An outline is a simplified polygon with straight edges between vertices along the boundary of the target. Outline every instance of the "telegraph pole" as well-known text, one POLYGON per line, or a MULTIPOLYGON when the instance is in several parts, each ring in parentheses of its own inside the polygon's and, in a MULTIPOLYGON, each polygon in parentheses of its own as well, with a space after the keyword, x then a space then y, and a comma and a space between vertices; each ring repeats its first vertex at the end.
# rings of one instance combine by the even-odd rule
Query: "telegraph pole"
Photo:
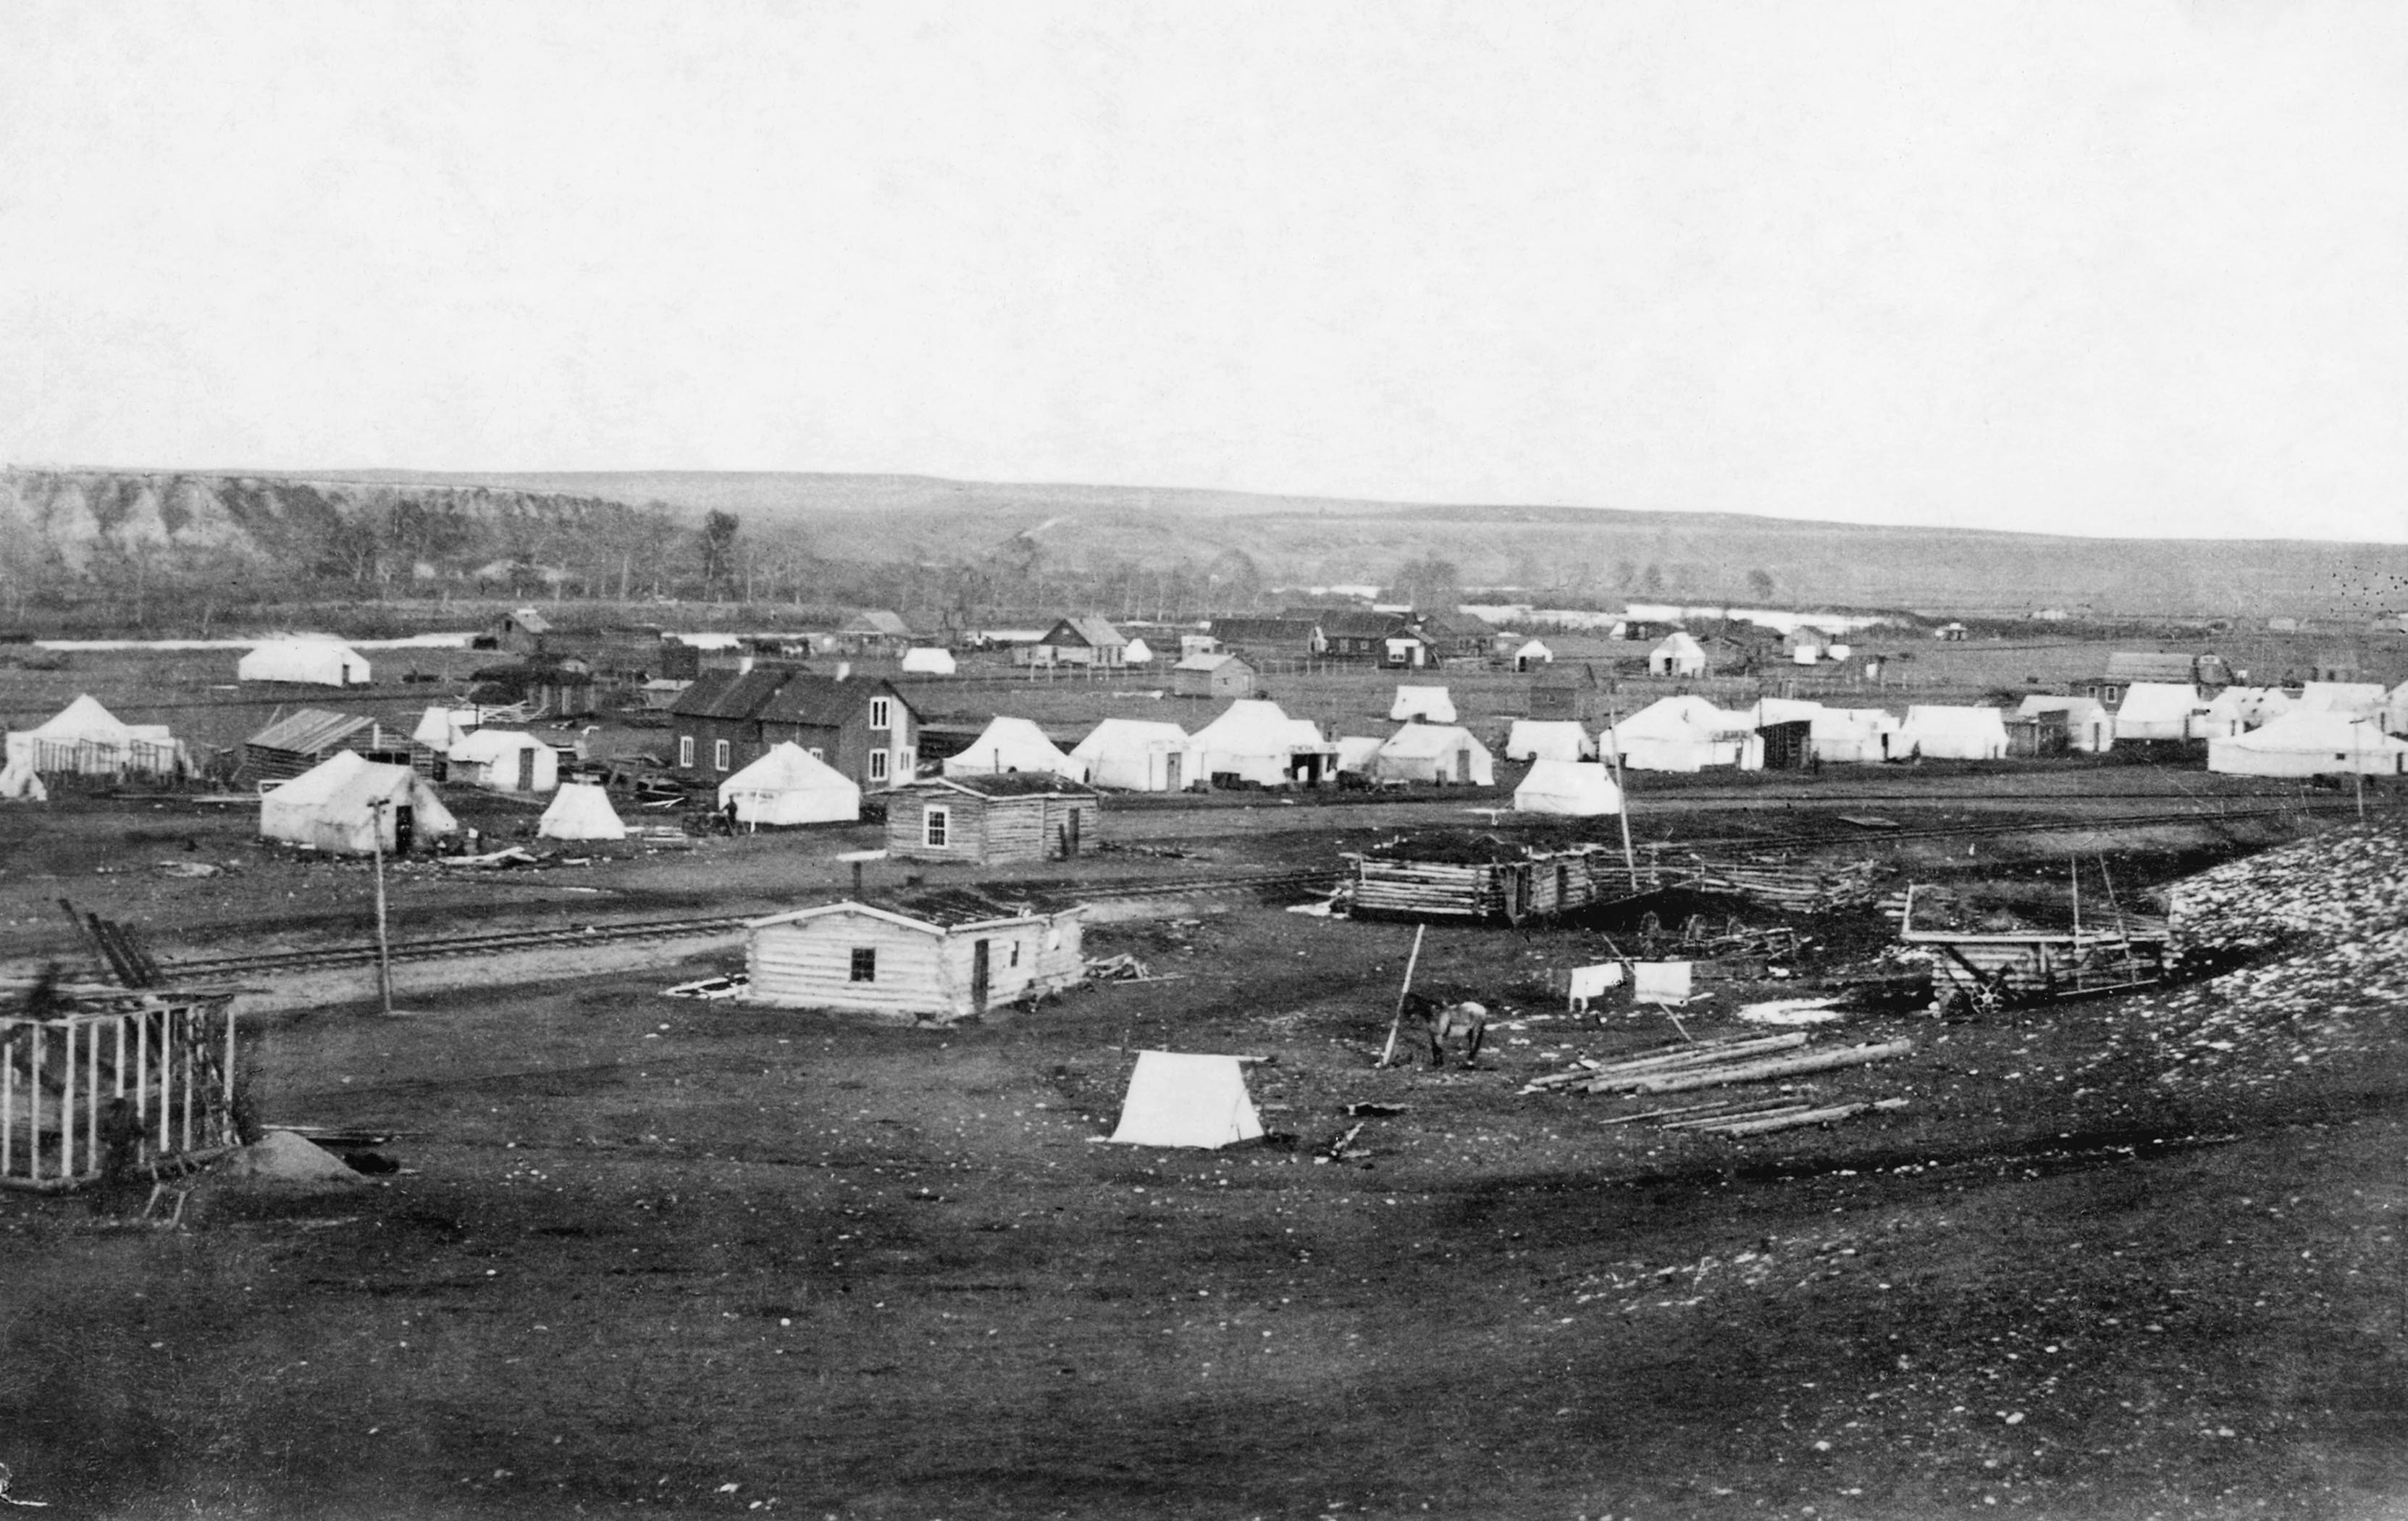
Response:
POLYGON ((386 810, 392 806, 389 798, 371 799, 373 858, 380 1002, 384 1015, 392 1016, 393 1010, 383 854, 381 843, 386 810))

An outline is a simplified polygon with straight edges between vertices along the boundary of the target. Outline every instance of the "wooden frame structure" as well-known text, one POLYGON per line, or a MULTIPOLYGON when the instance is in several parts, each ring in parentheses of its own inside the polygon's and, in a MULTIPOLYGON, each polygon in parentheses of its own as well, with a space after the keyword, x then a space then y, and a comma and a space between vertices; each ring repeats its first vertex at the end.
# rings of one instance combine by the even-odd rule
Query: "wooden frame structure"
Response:
POLYGON ((1977 993, 1991 990, 2018 1001, 2046 1001, 2099 996, 2153 985, 2163 981, 2171 935, 2164 920, 2116 911, 2094 915, 2092 927, 2085 928, 2077 918, 2072 929, 2042 928, 1987 931, 1916 928, 1915 896, 1920 884, 1910 884, 1900 920, 1900 940, 1935 952, 1931 967, 1935 988, 1977 993))
POLYGON ((1558 916, 1636 895, 1619 852, 1602 844, 1526 845, 1492 839, 1407 841, 1380 850, 1350 854, 1353 917, 1360 919, 1448 919, 1518 924, 1526 918, 1558 916))
POLYGON ((230 1008, 236 990, 126 989, 94 983, 50 988, 41 1011, 0 1014, 0 1186, 52 1191, 79 1187, 102 1177, 113 1143, 124 1143, 129 1122, 134 1163, 146 1176, 206 1160, 238 1144, 235 1122, 236 1019, 230 1008), (130 1106, 121 1117, 107 1113, 121 1098, 130 1106))

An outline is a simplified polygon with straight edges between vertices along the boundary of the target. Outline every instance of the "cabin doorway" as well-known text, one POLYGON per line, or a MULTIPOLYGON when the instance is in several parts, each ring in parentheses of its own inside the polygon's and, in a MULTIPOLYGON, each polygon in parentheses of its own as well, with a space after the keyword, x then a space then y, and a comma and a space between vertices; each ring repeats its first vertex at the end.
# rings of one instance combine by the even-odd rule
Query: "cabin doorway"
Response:
POLYGON ((982 1012, 987 1007, 991 983, 991 941, 982 938, 974 942, 972 951, 971 998, 974 1012, 982 1012))
POLYGON ((395 805, 394 811, 394 851, 396 855, 408 854, 414 841, 414 811, 412 805, 404 803, 395 805))

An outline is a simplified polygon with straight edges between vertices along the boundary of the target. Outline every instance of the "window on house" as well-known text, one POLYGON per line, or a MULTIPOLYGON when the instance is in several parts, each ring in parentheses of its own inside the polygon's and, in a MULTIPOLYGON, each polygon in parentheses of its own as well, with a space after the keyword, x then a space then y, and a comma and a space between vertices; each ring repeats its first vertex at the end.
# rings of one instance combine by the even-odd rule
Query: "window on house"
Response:
POLYGON ((678 763, 681 768, 692 768, 695 763, 695 739, 691 735, 680 737, 678 750, 678 763))
POLYGON ((892 727, 892 704, 889 698, 874 698, 870 704, 869 726, 875 730, 884 730, 892 727))
POLYGON ((872 983, 876 981, 876 962, 877 953, 875 948, 855 947, 851 950, 850 968, 850 981, 855 983, 872 983))
POLYGON ((931 847, 942 847, 948 843, 949 823, 949 809, 941 807, 928 807, 924 815, 924 843, 931 847))
POLYGON ((1020 965, 1022 946, 1020 941, 1014 940, 1011 944, 1009 965, 1015 968, 1020 965))
POLYGON ((714 743, 713 752, 713 761, 715 769, 724 772, 731 769, 731 741, 720 740, 714 743))
POLYGON ((871 781, 882 781, 886 779, 889 773, 889 753, 882 748, 868 753, 868 776, 871 781))
POLYGON ((810 747, 807 752, 813 759, 824 762, 825 758, 825 752, 824 747, 810 747))

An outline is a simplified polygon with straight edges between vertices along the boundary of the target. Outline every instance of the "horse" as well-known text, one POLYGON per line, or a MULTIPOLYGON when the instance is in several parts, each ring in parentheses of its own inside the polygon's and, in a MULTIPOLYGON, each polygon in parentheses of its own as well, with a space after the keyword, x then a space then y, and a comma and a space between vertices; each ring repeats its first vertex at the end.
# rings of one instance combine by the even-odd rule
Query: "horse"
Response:
POLYGON ((1488 1012, 1483 1004, 1467 1000, 1446 1005, 1419 994, 1408 994, 1404 1000, 1404 1012, 1426 1027, 1430 1052, 1430 1064, 1433 1068, 1443 1066, 1444 1041, 1450 1038, 1460 1038, 1464 1044, 1463 1065, 1473 1066, 1484 1039, 1488 1012))

